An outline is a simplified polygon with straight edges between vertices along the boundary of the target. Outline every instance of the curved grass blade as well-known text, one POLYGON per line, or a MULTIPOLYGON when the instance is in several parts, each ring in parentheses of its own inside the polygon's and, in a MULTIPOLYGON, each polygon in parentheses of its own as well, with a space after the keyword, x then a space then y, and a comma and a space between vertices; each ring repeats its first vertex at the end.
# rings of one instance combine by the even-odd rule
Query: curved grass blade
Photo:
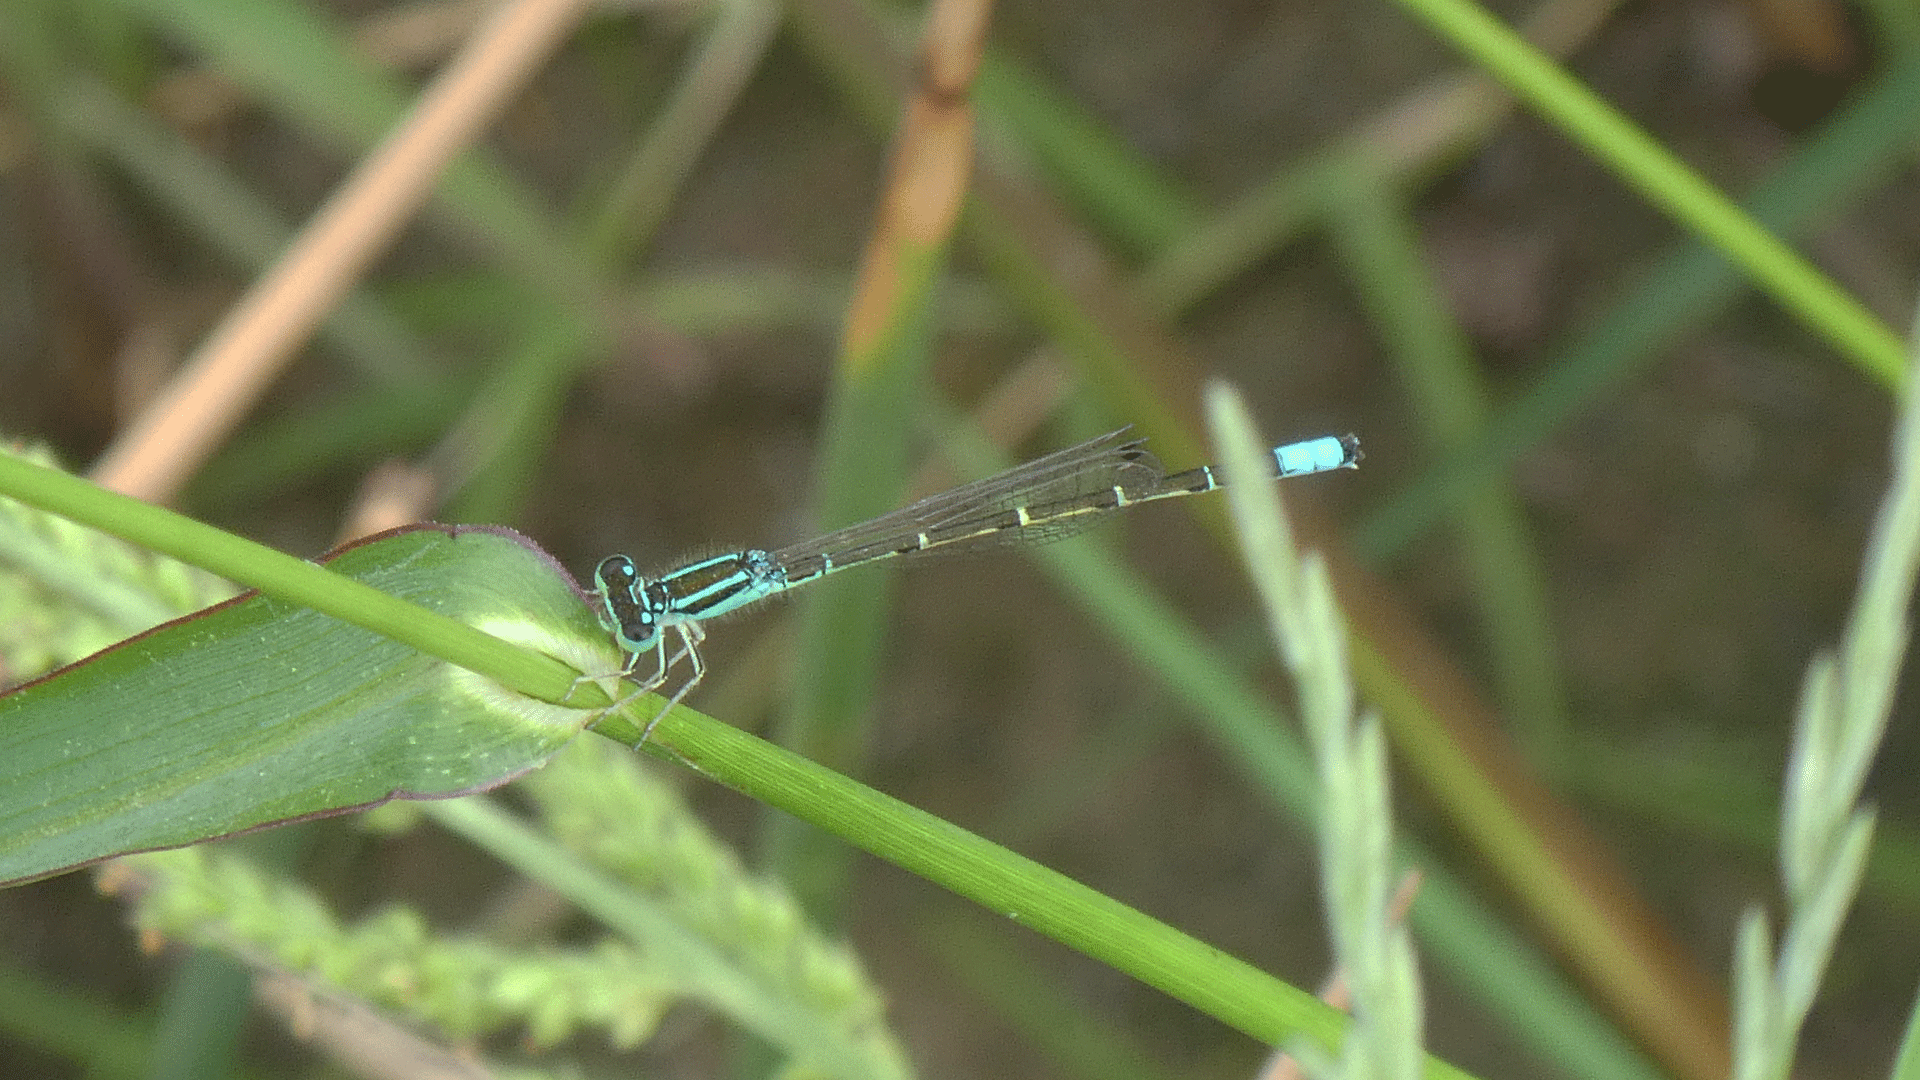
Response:
MULTIPOLYGON (((36 878, 125 852, 177 846, 262 826, 366 807, 391 799, 447 797, 491 788, 540 765, 597 714, 516 695, 490 680, 319 612, 261 595, 250 594, 153 629, 0 698, 0 882, 36 878)), ((411 527, 341 550, 330 559, 335 571, 590 671, 613 669, 618 660, 570 577, 549 557, 510 530, 411 527)))

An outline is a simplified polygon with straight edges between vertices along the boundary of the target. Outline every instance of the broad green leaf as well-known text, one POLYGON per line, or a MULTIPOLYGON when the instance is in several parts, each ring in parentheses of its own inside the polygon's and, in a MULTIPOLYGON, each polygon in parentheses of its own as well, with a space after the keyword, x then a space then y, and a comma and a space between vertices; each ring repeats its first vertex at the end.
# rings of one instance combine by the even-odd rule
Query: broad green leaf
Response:
MULTIPOLYGON (((330 616, 261 595, 250 594, 154 629, 0 698, 0 881, 27 880, 121 853, 182 845, 267 824, 370 806, 393 798, 445 798, 491 787, 538 766, 596 716, 592 710, 560 707, 513 693, 482 677, 330 616)), ((329 564, 340 573, 589 671, 611 671, 618 658, 570 579, 549 557, 509 530, 416 527, 344 549, 329 564)))

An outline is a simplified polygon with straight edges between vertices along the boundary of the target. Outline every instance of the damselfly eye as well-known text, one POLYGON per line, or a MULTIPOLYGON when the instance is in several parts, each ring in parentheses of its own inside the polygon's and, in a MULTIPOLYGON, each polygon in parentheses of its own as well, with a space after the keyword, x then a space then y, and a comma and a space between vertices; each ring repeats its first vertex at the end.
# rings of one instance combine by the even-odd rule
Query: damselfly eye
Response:
POLYGON ((595 574, 596 583, 600 585, 602 589, 627 587, 636 579, 637 575, 631 560, 623 555, 614 555, 603 559, 596 569, 595 574))

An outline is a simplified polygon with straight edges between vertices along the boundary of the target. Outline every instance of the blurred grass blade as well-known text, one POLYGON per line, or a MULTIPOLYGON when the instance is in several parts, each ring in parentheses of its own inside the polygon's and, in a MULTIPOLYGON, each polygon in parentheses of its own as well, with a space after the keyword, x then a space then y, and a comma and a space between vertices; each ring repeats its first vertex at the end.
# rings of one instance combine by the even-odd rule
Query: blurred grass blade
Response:
MULTIPOLYGON (((1467 333, 1449 309, 1443 288, 1429 268, 1407 197, 1396 182, 1380 173, 1355 167, 1326 189, 1327 230, 1388 358, 1405 387, 1407 403, 1430 445, 1444 449, 1471 442, 1487 425, 1492 400, 1467 333)), ((1507 724, 1532 765, 1552 775, 1564 769, 1572 744, 1545 570, 1517 496, 1510 488, 1489 486, 1458 505, 1453 523, 1458 554, 1474 585, 1472 595, 1488 645, 1494 682, 1507 724)))
MULTIPOLYGON (((0 698, 0 882, 37 877, 120 853, 186 844, 268 824, 367 806, 393 798, 444 797, 492 787, 541 764, 594 716, 590 711, 543 704, 378 634, 289 602, 253 594, 175 621, 0 698)), ((610 666, 605 637, 565 576, 539 551, 506 531, 414 529, 344 550, 330 564, 343 575, 553 655, 573 656, 587 670, 610 666)))
MULTIPOLYGON (((270 264, 294 233, 268 201, 217 160, 95 80, 78 75, 64 82, 53 107, 66 132, 121 170, 191 233, 238 267, 254 272, 270 264)), ((407 324, 362 290, 345 295, 318 331, 363 373, 381 383, 416 386, 434 376, 423 358, 428 350, 407 324)))
POLYGON ((1893 1068, 1890 1073, 1891 1080, 1920 1080, 1920 1000, 1917 1000, 1909 1016, 1893 1068))
MULTIPOLYGON (((974 124, 970 93, 985 37, 990 4, 968 0, 941 0, 926 11, 921 79, 901 118, 888 177, 848 312, 825 427, 818 500, 824 525, 858 522, 898 505, 908 469, 908 439, 932 350, 937 289, 971 174, 974 124)), ((813 593, 800 601, 798 654, 793 701, 780 726, 780 742, 830 767, 853 772, 865 751, 869 711, 882 654, 891 575, 873 572, 813 593)), ((847 855, 837 846, 798 828, 790 818, 775 816, 767 824, 768 865, 783 875, 816 919, 843 895, 847 855)))
POLYGON ((1004 54, 987 54, 977 88, 984 122, 996 130, 1005 129, 1045 172, 1053 187, 1106 236, 1141 258, 1167 249, 1200 227, 1203 214, 1192 197, 1156 168, 1150 160, 1089 112, 1083 104, 1004 54))
POLYGON ((1847 359, 1894 392, 1905 389, 1905 357, 1900 338, 1867 309, 1629 119, 1471 0, 1403 0, 1403 5, 1496 76, 1528 106, 1582 146, 1649 201, 1738 265, 1759 288, 1847 359))
MULTIPOLYGON (((1504 471, 1578 414, 1667 354, 1683 334, 1696 330, 1741 293, 1741 281, 1724 258, 1698 240, 1664 255, 1611 309, 1540 366, 1547 373, 1511 400, 1472 443, 1449 451, 1390 501, 1369 514, 1351 532, 1354 550, 1364 559, 1377 565, 1397 556, 1472 491, 1504 471)), ((1821 213, 1829 213, 1885 177, 1904 158, 1920 129, 1920 56, 1901 58, 1751 192, 1746 211, 1767 228, 1783 234, 1805 232, 1821 213)))
MULTIPOLYGON (((323 9, 299 5, 246 3, 241 0, 117 0, 127 10, 155 25, 166 37, 197 54, 299 128, 354 150, 368 149, 401 118, 409 99, 401 79, 383 71, 352 44, 351 38, 323 9)), ((471 149, 454 159, 440 180, 438 203, 462 234, 501 256, 504 265, 552 297, 566 298, 594 291, 586 266, 535 196, 489 155, 471 149)))

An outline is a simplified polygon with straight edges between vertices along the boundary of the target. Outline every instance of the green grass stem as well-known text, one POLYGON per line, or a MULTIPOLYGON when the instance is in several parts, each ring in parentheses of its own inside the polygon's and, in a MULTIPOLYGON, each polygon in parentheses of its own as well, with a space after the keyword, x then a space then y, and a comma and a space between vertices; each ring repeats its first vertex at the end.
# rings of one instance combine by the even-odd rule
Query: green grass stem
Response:
MULTIPOLYGON (((0 494, 199 567, 243 585, 342 619, 496 680, 515 691, 549 701, 559 701, 573 688, 577 672, 555 659, 509 643, 474 628, 335 573, 322 566, 277 551, 165 509, 106 490, 88 482, 8 453, 0 453, 0 494)), ((577 697, 582 705, 593 705, 598 689, 582 683, 577 697)))
MULTIPOLYGON (((934 816, 691 710, 676 709, 661 720, 647 748, 658 757, 679 759, 710 779, 824 828, 856 846, 1147 983, 1269 1045, 1302 1032, 1337 1045, 1345 1018, 1310 995, 1079 883, 934 816)), ((1460 1076, 1459 1071, 1433 1061, 1429 1076, 1460 1076)))

